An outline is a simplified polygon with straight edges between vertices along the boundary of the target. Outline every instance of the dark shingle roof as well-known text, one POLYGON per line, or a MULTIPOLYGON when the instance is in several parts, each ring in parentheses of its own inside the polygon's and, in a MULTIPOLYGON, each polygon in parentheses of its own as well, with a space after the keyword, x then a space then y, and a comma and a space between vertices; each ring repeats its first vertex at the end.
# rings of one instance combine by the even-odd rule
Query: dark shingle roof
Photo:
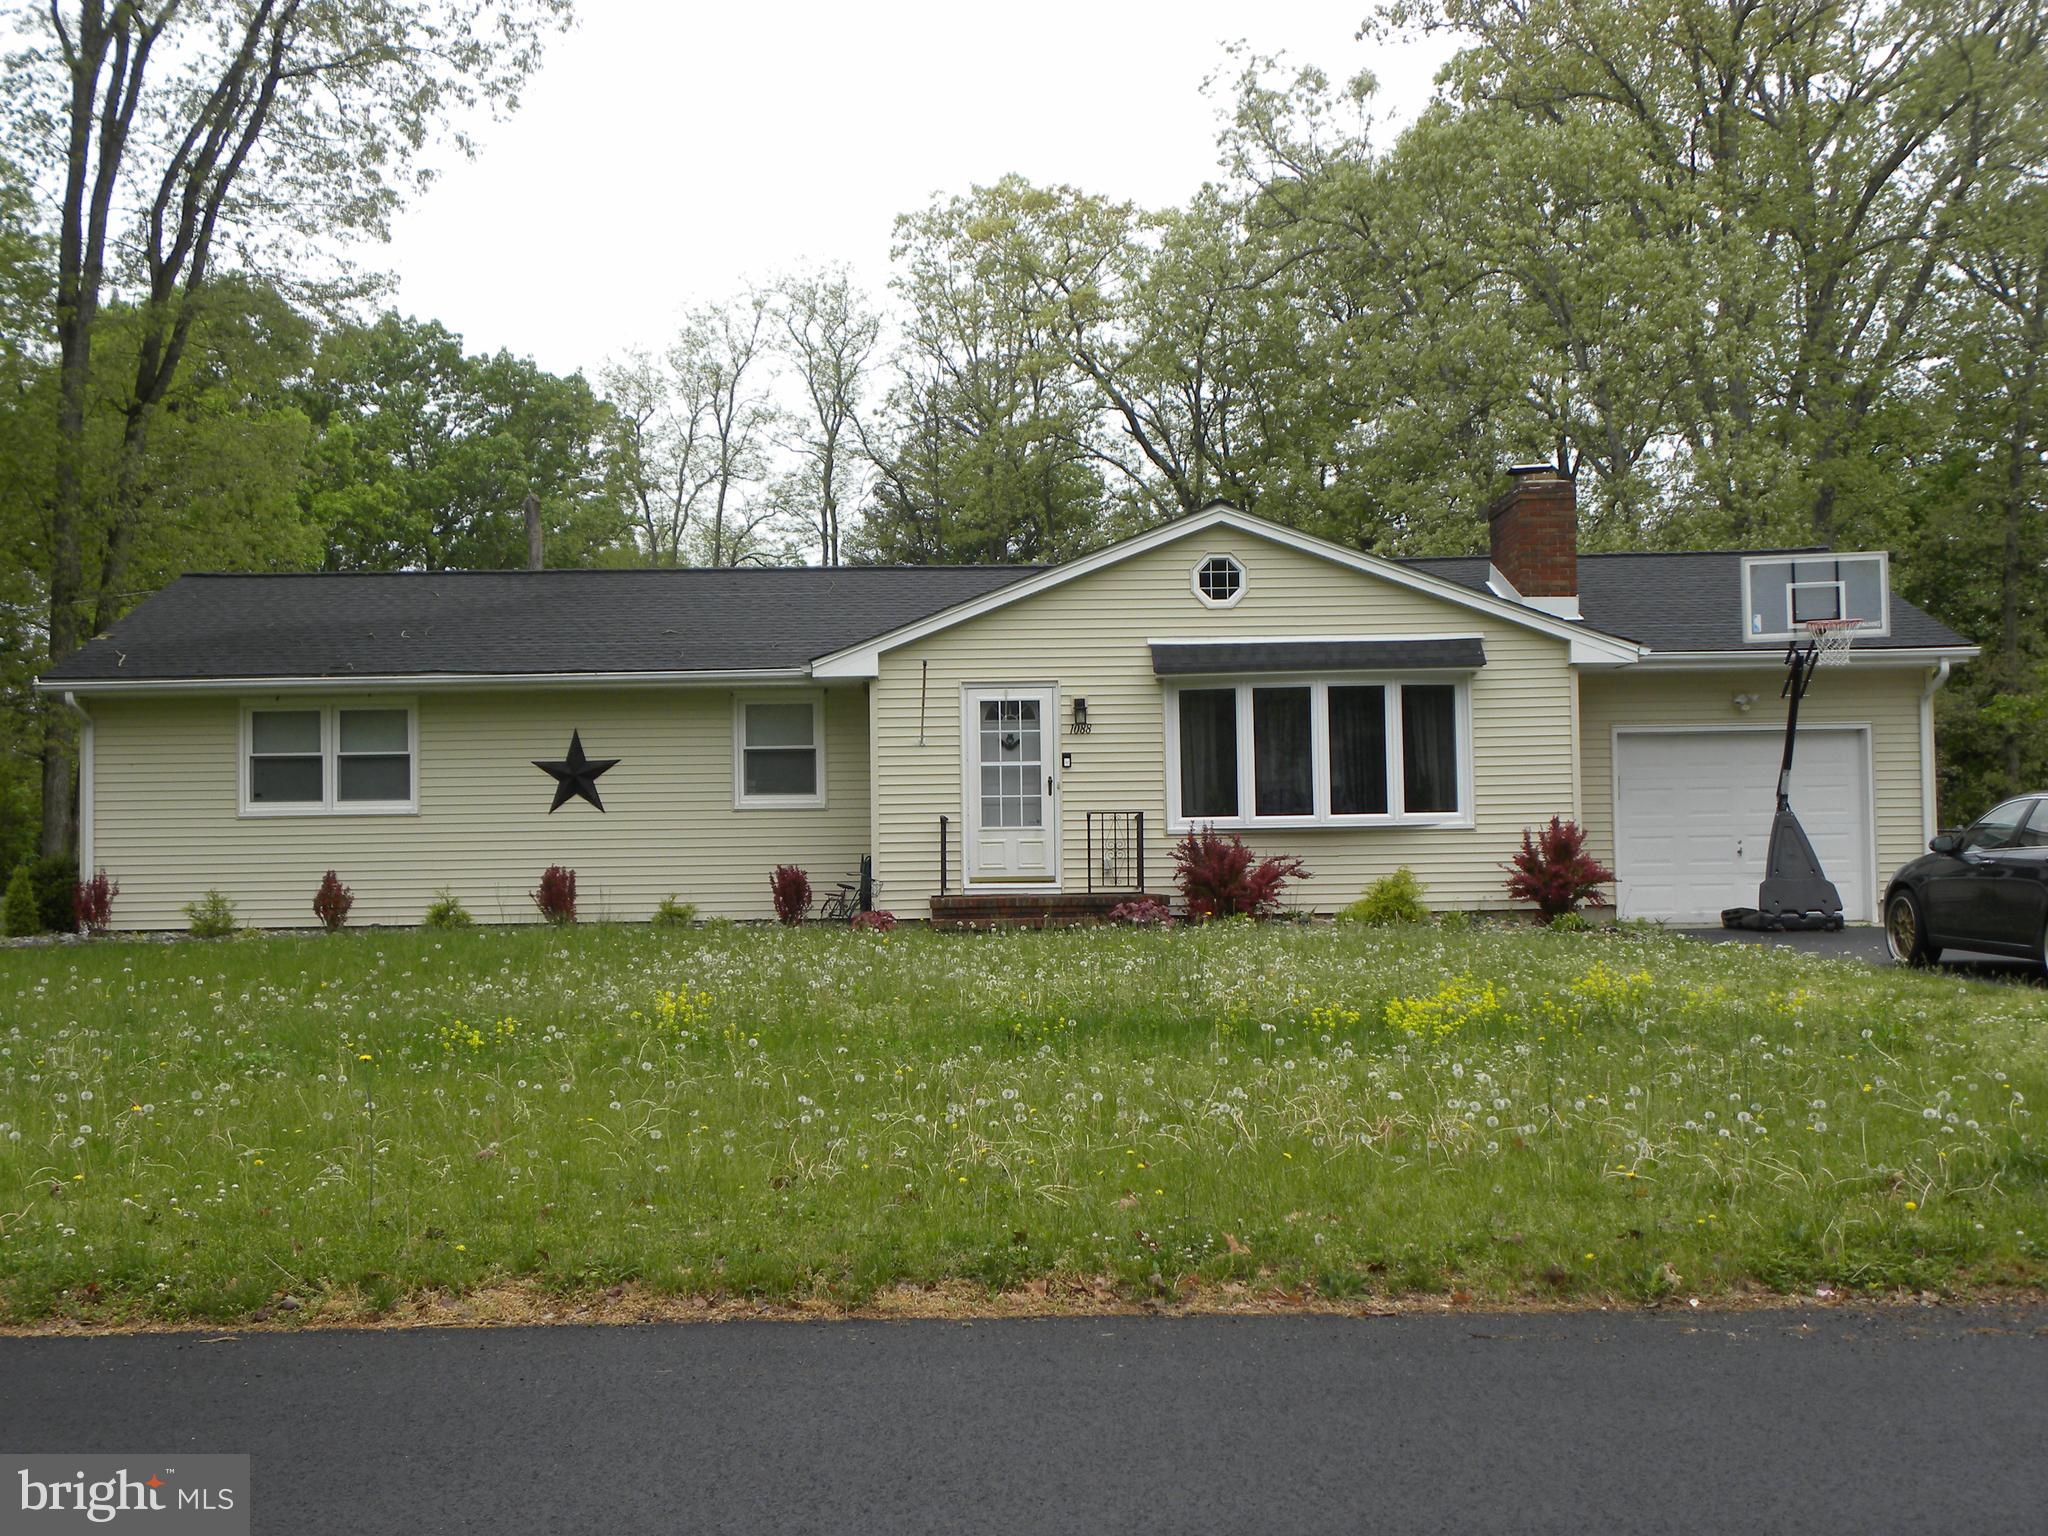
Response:
MULTIPOLYGON (((1773 651, 1773 646, 1746 643, 1742 636, 1743 601, 1741 579, 1742 551, 1582 554, 1578 561, 1581 615, 1588 626, 1660 651, 1773 651)), ((1890 596, 1889 636, 1856 640, 1858 648, 1908 648, 1967 645, 1969 641, 1906 601, 1894 590, 1890 596)), ((1489 562, 1483 557, 1413 559, 1401 564, 1485 592, 1489 562)))
POLYGON ((42 673, 44 681, 557 673, 714 672, 793 668, 1022 579, 1036 567, 811 567, 777 568, 355 574, 197 575, 178 578, 98 637, 42 673))
MULTIPOLYGON (((41 674, 45 683, 203 679, 750 671, 794 668, 1019 581, 1044 567, 936 566, 183 576, 111 628, 41 674)), ((1587 626, 1662 651, 1747 650, 1740 636, 1740 552, 1581 555, 1581 611, 1587 626)), ((1958 646, 1964 639, 1893 593, 1891 635, 1857 642, 1866 647, 1958 646)), ((1489 563, 1482 556, 1401 561, 1414 569, 1484 593, 1489 563)))
POLYGON ((1484 645, 1476 638, 1431 640, 1362 640, 1155 642, 1150 645, 1154 675, 1204 675, 1245 672, 1294 672, 1369 671, 1438 668, 1472 670, 1485 666, 1484 645))

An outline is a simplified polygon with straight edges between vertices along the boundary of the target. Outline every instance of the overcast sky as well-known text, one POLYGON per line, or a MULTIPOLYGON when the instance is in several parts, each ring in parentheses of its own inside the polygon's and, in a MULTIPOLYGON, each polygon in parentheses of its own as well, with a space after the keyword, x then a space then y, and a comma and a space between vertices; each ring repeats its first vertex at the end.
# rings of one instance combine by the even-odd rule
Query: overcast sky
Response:
POLYGON ((1156 206, 1178 202, 1217 172, 1216 131, 1228 89, 1202 94, 1203 79, 1226 68, 1227 42, 1320 65, 1338 80, 1369 67, 1381 81, 1382 113, 1407 118, 1426 100, 1447 47, 1434 41, 1392 48, 1354 41, 1367 0, 1271 0, 1252 6, 1208 0, 1041 0, 1024 7, 953 3, 821 4, 583 0, 578 28, 555 42, 512 121, 479 126, 482 148, 475 161, 450 163, 440 183, 397 221, 392 246, 370 260, 399 275, 397 306, 460 331, 472 352, 510 348, 557 372, 587 371, 631 346, 660 347, 683 307, 809 261, 847 262, 870 287, 882 288, 894 215, 1010 172, 1156 206))

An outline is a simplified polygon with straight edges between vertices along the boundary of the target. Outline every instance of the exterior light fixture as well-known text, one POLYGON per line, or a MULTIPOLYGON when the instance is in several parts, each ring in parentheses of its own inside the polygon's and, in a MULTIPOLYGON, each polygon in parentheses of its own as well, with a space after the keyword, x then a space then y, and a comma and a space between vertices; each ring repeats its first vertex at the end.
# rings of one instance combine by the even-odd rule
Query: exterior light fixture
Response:
POLYGON ((1089 721, 1087 699, 1077 696, 1072 703, 1072 729, 1075 734, 1087 734, 1092 730, 1089 721))

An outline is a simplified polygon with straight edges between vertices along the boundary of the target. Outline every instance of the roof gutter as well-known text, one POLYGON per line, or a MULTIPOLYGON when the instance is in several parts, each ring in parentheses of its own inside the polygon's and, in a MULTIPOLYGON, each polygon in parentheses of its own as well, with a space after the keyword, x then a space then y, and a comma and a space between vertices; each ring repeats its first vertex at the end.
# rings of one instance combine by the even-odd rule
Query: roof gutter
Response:
MULTIPOLYGON (((1782 652, 1761 646, 1746 652, 1721 651, 1659 652, 1645 648, 1639 665, 1646 670, 1745 670, 1774 667, 1782 663, 1782 652)), ((1890 667, 1922 667, 1939 664, 1944 668, 1979 657, 1980 647, 1963 645, 1948 647, 1861 648, 1853 653, 1855 664, 1890 667)))
POLYGON ((409 674, 141 679, 36 679, 36 690, 52 694, 132 695, 170 693, 222 693, 411 691, 457 689, 539 688, 586 685, 618 688, 700 686, 740 683, 751 685, 805 682, 812 680, 809 667, 702 671, 473 674, 409 674))
POLYGON ((1939 828, 1937 809, 1938 783, 1936 752, 1934 697, 1951 675, 1952 661, 1944 658, 1931 668, 1919 700, 1919 725, 1922 790, 1923 837, 1931 842, 1939 828))

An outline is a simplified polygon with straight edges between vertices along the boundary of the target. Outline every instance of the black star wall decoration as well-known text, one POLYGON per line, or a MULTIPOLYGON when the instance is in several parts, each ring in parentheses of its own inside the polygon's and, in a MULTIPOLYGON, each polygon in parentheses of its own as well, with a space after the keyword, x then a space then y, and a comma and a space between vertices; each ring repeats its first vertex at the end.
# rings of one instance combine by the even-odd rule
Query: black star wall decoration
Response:
POLYGON ((580 741, 580 731, 572 730, 572 737, 566 757, 561 760, 533 760, 535 766, 557 779, 557 788, 549 811, 550 815, 573 797, 584 798, 601 813, 604 809, 595 784, 597 778, 618 763, 620 759, 596 760, 587 758, 580 741))

